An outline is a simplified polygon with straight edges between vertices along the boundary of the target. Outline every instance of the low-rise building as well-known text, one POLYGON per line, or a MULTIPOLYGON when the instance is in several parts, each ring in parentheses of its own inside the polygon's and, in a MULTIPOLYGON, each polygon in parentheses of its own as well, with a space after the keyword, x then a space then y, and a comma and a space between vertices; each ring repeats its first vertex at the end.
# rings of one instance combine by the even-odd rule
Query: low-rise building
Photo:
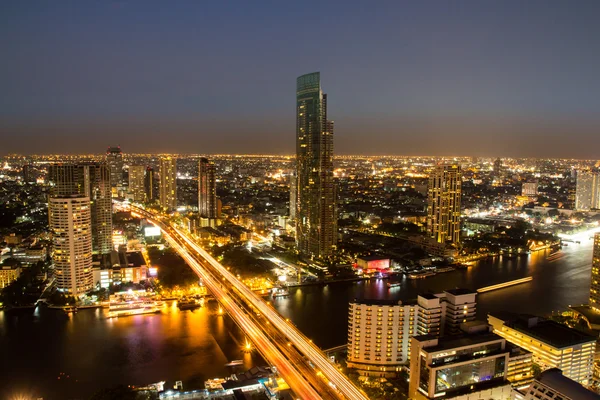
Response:
POLYGON ((464 399, 479 398, 503 400, 512 399, 512 387, 507 380, 507 376, 510 352, 507 348, 505 339, 495 334, 486 331, 481 333, 451 336, 440 338, 430 335, 416 336, 412 338, 412 350, 410 360, 409 398, 417 400, 423 399, 464 399))
POLYGON ((599 400, 600 396, 584 387, 580 384, 564 376, 559 368, 552 368, 541 373, 529 387, 524 398, 526 400, 599 400))
POLYGON ((539 365, 542 370, 553 368, 560 368, 565 376, 584 385, 590 385, 593 373, 593 364, 596 345, 596 338, 550 320, 546 320, 536 316, 507 313, 490 313, 487 318, 495 333, 518 346, 533 353, 533 362, 539 365))
POLYGON ((3 265, 5 266, 0 266, 0 289, 4 288, 19 277, 21 270, 21 268, 17 266, 7 266, 3 265))

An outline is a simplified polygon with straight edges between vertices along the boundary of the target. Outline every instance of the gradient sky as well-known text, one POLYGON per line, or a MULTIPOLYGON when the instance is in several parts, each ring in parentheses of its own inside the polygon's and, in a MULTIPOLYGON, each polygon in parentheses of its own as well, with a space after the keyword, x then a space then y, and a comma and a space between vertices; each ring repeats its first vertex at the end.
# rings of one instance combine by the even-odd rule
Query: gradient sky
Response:
POLYGON ((321 71, 322 86, 328 94, 329 118, 335 120, 335 152, 339 154, 459 155, 600 158, 600 1, 363 1, 167 1, 25 1, 0 1, 0 153, 103 152, 108 145, 120 144, 125 152, 244 153, 293 153, 295 149, 295 78, 303 73, 321 71))

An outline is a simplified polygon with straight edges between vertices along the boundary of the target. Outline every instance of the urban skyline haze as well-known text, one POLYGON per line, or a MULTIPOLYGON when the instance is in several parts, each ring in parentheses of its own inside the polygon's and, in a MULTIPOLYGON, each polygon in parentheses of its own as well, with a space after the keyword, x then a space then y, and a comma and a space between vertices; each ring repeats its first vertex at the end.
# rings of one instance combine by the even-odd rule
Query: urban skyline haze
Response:
POLYGON ((4 58, 0 71, 3 95, 0 99, 0 153, 99 153, 109 144, 120 144, 127 152, 250 153, 294 154, 295 140, 293 91, 297 75, 320 70, 332 101, 329 114, 336 124, 336 154, 458 155, 532 157, 597 158, 600 126, 600 81, 598 77, 600 28, 594 19, 600 9, 598 2, 559 3, 510 1, 491 3, 465 1, 457 4, 381 2, 376 7, 366 2, 305 3, 300 9, 284 3, 137 2, 133 1, 93 2, 28 3, 8 2, 0 4, 0 34, 4 58))

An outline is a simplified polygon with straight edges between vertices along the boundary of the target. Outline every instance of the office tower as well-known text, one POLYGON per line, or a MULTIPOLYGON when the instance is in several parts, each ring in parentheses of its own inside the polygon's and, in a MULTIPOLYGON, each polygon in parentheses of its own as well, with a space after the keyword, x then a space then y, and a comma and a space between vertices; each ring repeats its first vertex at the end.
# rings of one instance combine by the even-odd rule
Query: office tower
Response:
POLYGON ((500 176, 502 173, 503 167, 503 163, 501 159, 499 158, 497 158, 494 162, 493 166, 493 170, 494 176, 500 176))
POLYGON ((534 316, 499 312, 488 313, 488 322, 493 328, 494 332, 514 344, 533 353, 533 361, 544 370, 551 368, 560 368, 565 376, 584 385, 590 385, 594 367, 593 363, 596 344, 596 338, 553 321, 534 316))
POLYGON ((22 179, 24 183, 31 183, 35 182, 35 177, 32 170, 32 165, 28 164, 24 164, 22 168, 22 179))
POLYGON ((596 232, 594 236, 592 267, 591 272, 591 280, 590 291, 589 304, 592 309, 597 312, 600 312, 600 232, 596 232))
POLYGON ((297 205, 297 177, 295 173, 290 174, 290 189, 289 212, 289 216, 292 221, 295 221, 296 217, 297 205))
POLYGON ((137 165, 135 166, 130 166, 129 169, 129 189, 128 187, 129 198, 136 202, 144 202, 146 199, 145 176, 146 167, 137 165))
POLYGON ((469 394, 469 398, 488 399, 511 399, 512 388, 507 379, 510 354, 506 344, 506 340, 486 330, 472 334, 439 338, 429 335, 416 336, 411 339, 412 350, 410 360, 409 399, 457 398, 462 395, 469 394))
POLYGON ((592 209, 600 208, 600 177, 598 172, 587 169, 577 170, 575 203, 575 209, 581 211, 588 211, 592 209))
POLYGON ((106 162, 109 168, 110 172, 110 182, 113 189, 113 193, 115 197, 118 195, 118 191, 123 188, 123 155, 120 146, 116 147, 108 147, 106 154, 106 162))
POLYGON ((210 161, 206 158, 200 158, 199 163, 198 188, 198 196, 199 206, 198 204, 199 216, 202 218, 207 218, 214 221, 217 217, 217 204, 216 189, 215 166, 214 162, 210 161))
POLYGON ((112 204, 109 167, 102 163, 89 163, 85 164, 78 164, 50 165, 48 173, 48 178, 50 185, 49 197, 58 197, 74 195, 81 195, 90 198, 92 231, 92 246, 94 254, 108 254, 113 250, 112 239, 112 204))
POLYGON ((533 383, 525 392, 525 400, 555 400, 559 399, 566 400, 599 400, 600 396, 584 387, 580 384, 564 376, 559 368, 553 368, 543 372, 535 379, 533 383))
POLYGON ((166 210, 174 210, 177 206, 177 189, 176 176, 177 172, 176 161, 177 161, 175 157, 167 156, 160 159, 160 174, 159 201, 162 208, 166 210))
POLYGON ((52 256, 57 289, 77 296, 83 294, 93 288, 91 209, 90 198, 82 195, 68 195, 49 198, 49 224, 52 235, 53 249, 52 256))
POLYGON ((420 294, 415 302, 400 302, 384 300, 355 299, 349 306, 348 331, 348 355, 347 364, 349 368, 354 368, 362 375, 395 377, 403 364, 407 364, 411 353, 411 337, 419 335, 436 336, 450 334, 457 334, 461 332, 459 325, 473 322, 475 318, 476 302, 476 292, 464 289, 453 289, 437 294, 420 294))
POLYGON ((533 181, 531 182, 526 182, 522 183, 522 196, 533 197, 537 197, 538 195, 538 183, 537 181, 533 181))
POLYGON ((460 216, 461 194, 461 183, 462 175, 460 165, 441 165, 436 167, 430 175, 428 189, 428 203, 427 232, 430 237, 441 243, 451 242, 458 243, 460 239, 460 216))
POLYGON ((333 122, 327 120, 327 95, 321 91, 320 72, 316 72, 297 77, 296 106, 296 169, 297 182, 296 241, 298 249, 301 253, 307 256, 320 259, 325 259, 331 256, 336 246, 337 240, 337 218, 335 206, 335 192, 333 176, 333 122))
POLYGON ((154 187, 154 171, 152 167, 147 167, 146 169, 145 182, 146 201, 151 202, 153 202, 155 198, 154 187))

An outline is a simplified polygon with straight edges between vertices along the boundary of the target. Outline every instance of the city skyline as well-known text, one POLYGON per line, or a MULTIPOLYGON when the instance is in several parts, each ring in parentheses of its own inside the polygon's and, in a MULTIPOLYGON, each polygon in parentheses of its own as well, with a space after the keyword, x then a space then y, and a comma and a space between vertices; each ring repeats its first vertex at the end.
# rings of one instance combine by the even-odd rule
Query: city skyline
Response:
POLYGON ((324 18, 317 18, 306 42, 319 41, 319 47, 298 46, 298 25, 306 18, 305 11, 291 14, 282 6, 183 5, 175 7, 119 1, 111 4, 69 3, 35 6, 3 5, 1 31, 7 39, 6 61, 0 69, 0 77, 6 90, 0 113, 0 136, 8 138, 1 153, 93 152, 111 142, 146 152, 255 153, 293 153, 293 103, 289 100, 290 78, 314 69, 328 75, 328 90, 335 94, 331 114, 336 116, 337 154, 408 154, 593 158, 600 122, 595 112, 598 108, 597 52, 589 51, 595 47, 598 28, 593 18, 600 5, 582 1, 577 6, 513 2, 435 6, 430 3, 383 6, 373 11, 365 5, 320 5, 324 18), (224 26, 229 27, 219 39, 209 34, 224 26), (94 22, 95 30, 85 30, 82 25, 94 22), (169 134, 168 144, 157 140, 169 134), (72 140, 85 135, 85 141, 72 140))

